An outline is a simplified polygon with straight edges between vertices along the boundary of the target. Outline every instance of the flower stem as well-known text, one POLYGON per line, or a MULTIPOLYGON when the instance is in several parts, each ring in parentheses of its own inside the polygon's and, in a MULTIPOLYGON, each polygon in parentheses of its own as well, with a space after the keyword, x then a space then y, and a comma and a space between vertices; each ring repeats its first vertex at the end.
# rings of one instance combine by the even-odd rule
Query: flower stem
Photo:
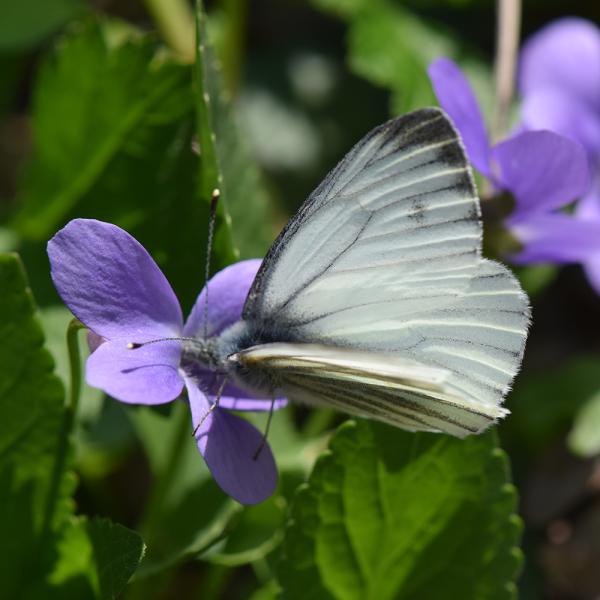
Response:
POLYGON ((521 10, 521 0, 497 0, 497 29, 495 67, 496 101, 492 123, 492 141, 497 141, 506 131, 508 124, 508 115, 514 91, 516 64, 520 32, 521 10))
POLYGON ((187 0, 145 0, 146 5, 165 41, 186 63, 192 64, 195 59, 195 25, 193 12, 187 0))
POLYGON ((56 458, 53 469, 44 514, 41 537, 41 548, 45 545, 52 529, 58 499, 63 481, 64 472, 66 468, 71 446, 71 436, 78 406, 81 387, 81 367, 79 351, 78 334, 79 330, 86 327, 76 319, 72 319, 68 326, 66 335, 70 368, 70 385, 56 452, 56 458))
POLYGON ((81 388, 81 365, 78 332, 86 327, 77 319, 72 319, 68 326, 66 335, 69 361, 70 365, 70 384, 67 405, 67 409, 70 413, 71 419, 74 419, 79 403, 81 388))
POLYGON ((224 39, 220 49, 220 56, 222 63, 225 82, 225 89, 234 97, 238 94, 243 77, 244 56, 246 40, 246 27, 248 7, 248 0, 220 0, 220 7, 227 17, 224 39))

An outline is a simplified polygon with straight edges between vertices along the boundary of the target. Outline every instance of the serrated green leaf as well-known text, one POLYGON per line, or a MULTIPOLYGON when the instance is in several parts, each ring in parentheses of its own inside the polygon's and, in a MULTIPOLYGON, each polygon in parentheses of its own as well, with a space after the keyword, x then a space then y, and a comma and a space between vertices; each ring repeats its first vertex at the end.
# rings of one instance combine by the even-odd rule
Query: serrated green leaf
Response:
POLYGON ((142 558, 144 550, 144 545, 139 535, 132 531, 118 524, 113 524, 107 519, 93 519, 85 523, 85 528, 92 548, 93 566, 99 583, 100 595, 102 599, 112 599, 117 597, 137 568, 142 558))
POLYGON ((71 520, 61 533, 57 543, 58 551, 58 559, 49 580, 51 586, 46 597, 57 598, 99 598, 103 600, 112 600, 117 598, 137 568, 143 556, 144 544, 138 534, 107 519, 78 517, 71 520))
POLYGON ((520 565, 520 552, 517 547, 521 524, 515 513, 516 493, 509 481, 506 456, 497 446, 494 432, 459 440, 441 435, 409 433, 378 424, 348 422, 331 439, 330 450, 317 463, 307 485, 300 489, 295 499, 284 543, 284 553, 279 572, 284 598, 358 600, 404 598, 468 598, 489 599, 512 598, 516 595, 514 582, 520 565))
POLYGON ((43 346, 43 335, 21 263, 15 255, 0 255, 0 264, 0 413, 0 528, 3 542, 0 546, 0 588, 6 597, 17 597, 28 585, 30 581, 41 575, 47 566, 45 545, 65 518, 65 494, 72 486, 72 480, 66 480, 63 474, 65 455, 61 445, 61 432, 64 425, 64 391, 60 382, 53 372, 53 361, 43 346))

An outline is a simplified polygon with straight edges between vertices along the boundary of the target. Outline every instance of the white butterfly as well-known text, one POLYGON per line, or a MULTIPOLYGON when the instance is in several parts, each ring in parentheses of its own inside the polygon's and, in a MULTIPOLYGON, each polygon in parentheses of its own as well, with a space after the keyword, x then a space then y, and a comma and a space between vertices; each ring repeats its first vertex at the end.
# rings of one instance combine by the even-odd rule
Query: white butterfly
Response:
POLYGON ((448 118, 438 109, 423 109, 385 123, 368 134, 341 161, 301 207, 271 247, 250 289, 241 320, 215 339, 199 341, 187 349, 240 385, 317 406, 326 406, 412 430, 442 431, 458 436, 480 432, 509 412, 500 406, 521 363, 529 319, 528 299, 506 267, 481 256, 482 232, 479 202, 462 144, 448 118))

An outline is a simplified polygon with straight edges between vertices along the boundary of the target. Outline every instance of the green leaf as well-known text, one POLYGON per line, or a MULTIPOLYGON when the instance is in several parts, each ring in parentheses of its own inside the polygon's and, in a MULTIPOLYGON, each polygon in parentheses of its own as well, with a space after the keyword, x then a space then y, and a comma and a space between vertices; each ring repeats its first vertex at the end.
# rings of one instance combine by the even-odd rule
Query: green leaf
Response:
POLYGON ((25 49, 38 43, 69 20, 85 9, 84 3, 80 0, 22 0, 15 2, 9 0, 2 3, 2 19, 0 19, 0 51, 12 50, 12 51, 25 49))
POLYGON ((427 67, 433 60, 442 56, 461 59, 461 67, 465 69, 470 78, 475 79, 475 88, 489 88, 489 76, 473 56, 473 52, 465 54, 461 43, 449 30, 420 18, 398 4, 384 0, 369 2, 362 0, 313 0, 314 4, 345 19, 349 26, 348 39, 348 63, 354 72, 375 84, 392 90, 391 113, 398 114, 437 103, 427 75, 427 67))
MULTIPOLYGON (((188 71, 156 55, 156 47, 150 38, 130 32, 116 34, 113 26, 90 20, 80 24, 62 39, 40 69, 34 95, 33 120, 35 155, 26 175, 21 197, 26 207, 17 222, 24 234, 37 239, 47 238, 78 205, 103 176, 119 181, 110 163, 121 154, 134 158, 141 153, 145 156, 143 146, 155 130, 175 119, 181 118, 189 107, 189 93, 184 84, 188 71)), ((103 201, 112 206, 112 198, 106 197, 103 201)))
POLYGON ((591 457, 600 454, 600 392, 596 392, 581 408, 576 415, 574 423, 567 440, 570 448, 574 453, 584 457, 591 457))
POLYGON ((69 471, 71 451, 70 439, 73 416, 70 407, 65 407, 63 386, 53 372, 53 359, 43 346, 44 338, 21 262, 15 255, 0 255, 0 395, 0 419, 5 426, 0 429, 0 529, 4 538, 0 548, 0 587, 5 597, 40 598, 113 598, 124 586, 141 558, 142 542, 137 534, 105 521, 88 523, 72 517, 74 477, 69 471))
POLYGON ((0 255, 0 388, 0 446, 0 526, 4 542, 0 547, 0 588, 6 597, 18 597, 29 581, 43 570, 45 545, 53 531, 60 527, 68 510, 63 505, 64 495, 72 486, 72 480, 66 480, 63 474, 65 451, 61 444, 61 433, 64 426, 64 390, 59 380, 53 373, 53 361, 43 346, 43 336, 21 263, 15 255, 0 255))
POLYGON ((284 542, 284 552, 279 572, 284 598, 322 599, 461 598, 495 599, 515 597, 515 579, 522 558, 517 547, 521 523, 515 513, 516 493, 509 481, 506 455, 497 447, 494 431, 460 440, 443 435, 407 433, 379 424, 349 422, 341 426, 330 442, 330 451, 319 459, 307 484, 297 492, 284 542))
POLYGON ((116 598, 135 571, 139 564, 143 555, 144 547, 142 540, 139 535, 120 525, 111 523, 108 519, 94 519, 86 523, 85 527, 93 552, 93 563, 95 574, 98 580, 101 598, 116 598))
POLYGON ((382 5, 379 11, 367 11, 354 22, 349 34, 349 63, 354 72, 381 86, 389 88, 394 92, 392 103, 394 112, 401 112, 425 105, 436 104, 426 70, 428 63, 435 58, 455 54, 452 45, 446 37, 437 35, 420 21, 398 7, 389 7, 382 5))
POLYGON ((64 530, 58 544, 60 551, 59 559, 50 580, 56 598, 99 598, 106 600, 117 598, 139 565, 144 551, 144 545, 140 536, 136 533, 120 525, 111 523, 108 519, 88 519, 81 517, 73 520, 64 530))
MULTIPOLYGON (((167 276, 187 313, 198 293, 203 281, 211 187, 216 181, 211 153, 196 156, 193 148, 200 133, 212 143, 213 127, 226 168, 226 181, 222 184, 224 200, 236 215, 236 237, 244 256, 260 256, 270 237, 270 224, 265 195, 256 170, 243 151, 239 136, 231 122, 231 115, 212 70, 206 75, 211 93, 219 98, 212 121, 195 106, 191 67, 177 63, 153 38, 111 20, 79 22, 62 38, 42 66, 35 85, 33 115, 34 153, 21 180, 20 199, 21 210, 15 217, 15 225, 28 243, 21 249, 43 304, 57 303, 48 275, 44 242, 71 218, 87 216, 115 223, 133 234, 148 250, 167 276)), ((223 203, 216 229, 212 264, 216 270, 234 261, 229 220, 223 203)), ((203 87, 196 97, 204 99, 203 87)))
MULTIPOLYGON (((91 217, 115 223, 126 229, 146 247, 163 270, 176 292, 185 311, 189 310, 202 284, 207 232, 208 204, 196 200, 197 158, 192 151, 195 121, 190 67, 178 64, 152 38, 112 21, 86 21, 75 25, 59 42, 41 67, 35 86, 33 114, 34 154, 24 172, 20 193, 21 212, 15 218, 16 226, 29 243, 21 249, 44 304, 57 302, 48 275, 45 242, 56 230, 72 217, 91 217)), ((215 245, 215 263, 218 267, 227 264, 231 257, 231 248, 215 245)))

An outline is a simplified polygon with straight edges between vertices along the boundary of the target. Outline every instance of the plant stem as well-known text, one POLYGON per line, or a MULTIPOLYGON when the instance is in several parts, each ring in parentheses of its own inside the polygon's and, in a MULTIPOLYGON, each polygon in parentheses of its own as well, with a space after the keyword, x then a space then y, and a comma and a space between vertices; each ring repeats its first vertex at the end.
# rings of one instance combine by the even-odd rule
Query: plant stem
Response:
POLYGON ((69 361, 70 365, 70 384, 67 405, 67 409, 71 414, 73 420, 79 404, 82 380, 81 375, 81 364, 78 333, 81 329, 85 329, 84 325, 76 319, 72 319, 68 326, 66 335, 69 361))
POLYGON ((243 77, 242 75, 246 40, 246 26, 248 7, 248 0, 220 0, 221 7, 227 17, 227 22, 225 32, 225 38, 222 44, 220 55, 223 66, 223 73, 225 81, 225 88, 234 98, 239 91, 243 77))
POLYGON ((145 0, 146 5, 165 41, 186 63, 192 64, 195 59, 195 28, 193 11, 186 0, 145 0))
POLYGON ((521 10, 521 0, 497 0, 497 32, 495 66, 496 101, 492 124, 492 141, 497 141, 507 129, 509 111, 514 91, 516 65, 520 32, 521 10))
POLYGON ((56 460, 54 464, 44 515, 41 537, 42 542, 41 547, 46 543, 52 529, 57 501, 63 481, 63 475, 66 467, 70 449, 70 442, 78 406, 81 387, 81 369, 78 334, 79 330, 86 327, 76 319, 72 319, 68 326, 66 335, 70 368, 70 386, 66 403, 60 435, 56 452, 56 460))

